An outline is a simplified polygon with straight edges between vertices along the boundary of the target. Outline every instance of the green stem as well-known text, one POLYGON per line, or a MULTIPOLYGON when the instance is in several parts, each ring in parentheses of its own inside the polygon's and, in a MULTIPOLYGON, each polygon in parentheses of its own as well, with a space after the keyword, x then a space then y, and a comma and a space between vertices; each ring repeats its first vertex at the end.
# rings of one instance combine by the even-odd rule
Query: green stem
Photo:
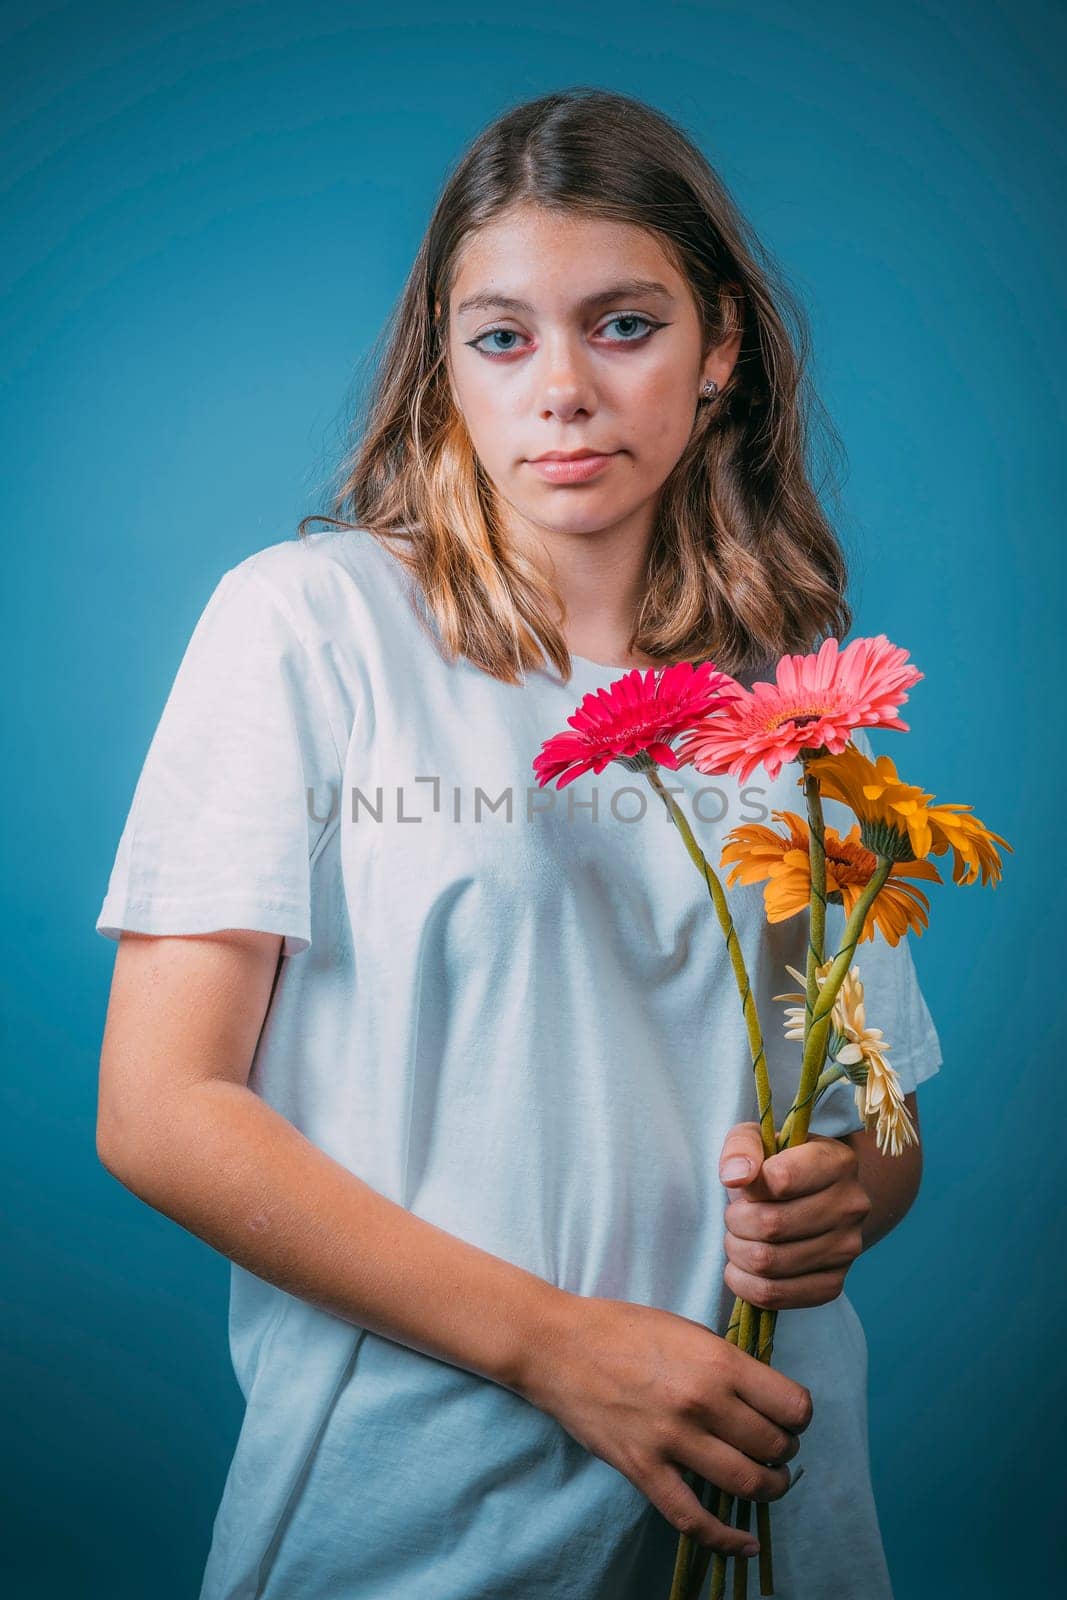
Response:
MULTIPOLYGON (((708 889, 725 939, 743 1009, 757 1094, 759 1126, 765 1159, 776 1152, 772 1093, 759 1015, 736 929, 722 884, 701 850, 681 809, 663 785, 655 768, 643 768, 650 784, 663 801, 708 889)), ((693 1593, 692 1580, 702 1550, 685 1534, 679 1536, 670 1600, 686 1600, 693 1593)), ((737 1315, 741 1320, 741 1347, 746 1350, 759 1342, 758 1311, 741 1300, 737 1315)), ((698 1495, 708 1486, 703 1477, 697 1477, 698 1495)))
MULTIPOLYGON (((839 1079, 846 1076, 845 1069, 836 1062, 831 1062, 821 1074, 817 1082, 814 1103, 816 1105, 828 1088, 839 1079)), ((785 1149, 790 1143, 790 1136, 795 1120, 796 1112, 792 1109, 788 1114, 778 1136, 778 1150, 785 1149)))
MULTIPOLYGON (((813 1106, 832 1083, 846 1074, 837 1063, 824 1067, 833 1004, 848 970, 869 910, 892 870, 892 862, 879 856, 877 870, 856 903, 846 925, 843 942, 821 987, 816 971, 824 962, 826 893, 824 826, 817 779, 804 775, 809 824, 809 858, 812 889, 806 975, 804 1046, 800 1085, 796 1099, 775 1142, 776 1151, 806 1141, 813 1106)), ((710 1600, 724 1600, 726 1557, 699 1550, 687 1568, 690 1587, 684 1600, 697 1600, 709 1557, 713 1562, 710 1600)), ((760 1545, 760 1594, 773 1594, 769 1505, 757 1501, 757 1528, 760 1545)), ((758 1359, 770 1362, 777 1312, 760 1307, 755 1350, 758 1359)), ((731 1328, 740 1320, 742 1348, 748 1348, 743 1335, 752 1329, 754 1309, 737 1297, 731 1317, 731 1328)), ((747 1593, 747 1559, 739 1556, 735 1559, 733 1600, 745 1600, 747 1593)), ((752 1501, 739 1502, 736 1526, 749 1528, 752 1501)), ((728 1524, 733 1497, 721 1491, 717 1515, 728 1524)))
MULTIPOLYGON (((827 905, 826 882, 825 829, 818 780, 805 766, 803 782, 808 816, 810 896, 806 969, 804 1042, 807 1042, 819 988, 817 969, 823 964, 827 905)), ((757 1534, 759 1541, 759 1575, 761 1595, 772 1595, 774 1590, 770 1504, 756 1501, 757 1534)), ((760 1361, 770 1365, 777 1315, 773 1309, 761 1308, 756 1355, 760 1361)), ((738 1580, 736 1564, 734 1594, 744 1594, 744 1579, 738 1580)), ((826 1074, 822 1074, 816 1087, 815 1102, 825 1084, 826 1074)), ((779 1149, 784 1147, 787 1138, 784 1129, 777 1142, 779 1149)), ((792 1113, 786 1120, 785 1128, 792 1132, 792 1113)), ((750 1525, 747 1515, 744 1526, 750 1525)))
MULTIPOLYGON (((699 1547, 694 1557, 687 1600, 698 1600, 709 1560, 712 1564, 710 1600, 724 1600, 727 1557, 720 1552, 713 1552, 704 1547, 699 1547)), ((743 1338, 746 1323, 745 1312, 749 1313, 747 1324, 749 1329, 754 1328, 753 1307, 739 1298, 735 1302, 735 1308, 730 1321, 731 1342, 752 1353, 743 1338)), ((715 1514, 724 1525, 730 1525, 734 1501, 734 1496, 724 1489, 720 1489, 715 1514)), ((734 1557, 736 1563, 747 1567, 747 1558, 734 1557)))
MULTIPOLYGON (((683 1581, 685 1586, 678 1591, 682 1600, 698 1600, 712 1552, 705 1547, 697 1545, 685 1535, 679 1543, 687 1547, 683 1581)), ((712 1587, 712 1600, 722 1600, 725 1577, 725 1557, 716 1551, 715 1559, 719 1566, 713 1572, 712 1587), (717 1580, 719 1584, 717 1593, 715 1586, 717 1580)), ((733 1497, 724 1490, 719 1490, 716 1515, 724 1524, 729 1525, 733 1497)), ((737 1301, 725 1338, 727 1342, 738 1345, 741 1317, 741 1312, 736 1308, 743 1303, 737 1301)), ((700 1498, 705 1507, 715 1493, 715 1486, 708 1480, 698 1479, 701 1485, 700 1498)), ((681 1564, 681 1556, 676 1561, 675 1580, 678 1581, 681 1564)))
MULTIPOLYGON (((712 1565, 710 1600, 725 1600, 726 1556, 700 1546, 692 1556, 687 1569, 688 1588, 682 1592, 685 1600, 698 1600, 709 1561, 712 1565)), ((772 1548, 770 1544, 770 1518, 760 1519, 760 1509, 767 1502, 756 1502, 757 1518, 757 1535, 760 1543, 759 1562, 760 1595, 772 1595, 774 1591, 772 1548)), ((750 1352, 769 1365, 771 1359, 778 1311, 760 1307, 757 1346, 750 1352)), ((745 1308, 754 1309, 737 1296, 731 1314, 727 1338, 747 1349, 737 1335, 742 1326, 745 1308)), ((847 1074, 838 1063, 830 1063, 819 1078, 814 1099, 815 1104, 831 1085, 847 1074)), ((729 1526, 734 1503, 733 1497, 724 1490, 720 1492, 716 1514, 720 1521, 729 1526)), ((791 1128, 796 1115, 792 1111, 776 1138, 776 1148, 781 1151, 789 1146, 791 1128)), ((746 1558, 735 1556, 735 1594, 737 1581, 737 1566, 746 1564, 746 1558)), ((749 1526, 740 1521, 741 1506, 737 1526, 749 1526)), ((751 1314, 748 1325, 752 1326, 751 1314)))
MULTIPOLYGON (((878 866, 857 901, 847 922, 842 942, 807 1020, 800 1090, 776 1143, 778 1150, 795 1146, 807 1140, 812 1110, 820 1094, 844 1072, 836 1063, 825 1068, 812 1086, 812 1075, 823 1067, 834 1002, 847 973, 870 908, 892 870, 892 860, 878 856, 878 866)), ((760 1502, 757 1506, 757 1527, 760 1540, 760 1594, 773 1594, 773 1577, 769 1557, 763 1560, 763 1544, 770 1531, 769 1506, 763 1520, 759 1515, 760 1502)), ((759 1320, 758 1359, 770 1361, 778 1312, 764 1309, 759 1320)), ((737 1574, 746 1564, 743 1557, 735 1557, 734 1600, 744 1600, 746 1579, 737 1574)), ((809 945, 808 981, 814 976, 813 945, 816 957, 821 949, 821 939, 809 945)), ((739 1504, 737 1526, 741 1526, 749 1502, 739 1504)), ((712 1600, 720 1600, 713 1575, 712 1600)))
MULTIPOLYGON (((682 811, 662 783, 655 767, 643 769, 653 789, 659 794, 682 837, 688 853, 704 879, 726 941, 745 1019, 757 1095, 759 1125, 765 1160, 777 1150, 771 1087, 759 1016, 739 940, 723 886, 702 852, 682 811)), ((670 1600, 686 1600, 693 1593, 692 1580, 702 1552, 688 1536, 680 1535, 670 1600)), ((758 1350, 763 1344, 764 1312, 738 1299, 730 1328, 739 1320, 741 1349, 758 1350)), ((761 1533, 761 1575, 770 1573, 770 1530, 765 1518, 761 1533)), ((704 1479, 697 1478, 702 1490, 709 1487, 704 1479)))
MULTIPOLYGON (((805 768, 804 785, 809 827, 809 873, 811 889, 807 948, 804 1038, 806 1042, 819 988, 817 970, 823 964, 826 920, 826 880, 825 831, 818 779, 805 768)), ((761 1595, 773 1595, 774 1587, 770 1505, 765 1502, 756 1502, 757 1534, 760 1546, 758 1559, 761 1595)), ((756 1351, 757 1359, 770 1365, 777 1313, 761 1307, 756 1351)), ((735 1562, 734 1594, 738 1595, 738 1570, 743 1562, 735 1562)))
POLYGON ((722 884, 697 843, 682 810, 665 788, 655 768, 644 769, 648 781, 664 802, 682 837, 691 858, 704 879, 727 945, 744 1015, 757 1092, 759 1124, 765 1159, 775 1153, 774 1122, 771 1087, 759 1017, 741 946, 722 884))
MULTIPOLYGON (((812 819, 812 883, 811 922, 818 930, 809 937, 805 1036, 800 1088, 778 1140, 779 1150, 806 1142, 812 1113, 818 1096, 844 1072, 836 1063, 824 1069, 826 1045, 832 1021, 832 1009, 862 933, 869 910, 892 870, 893 861, 879 856, 877 869, 856 903, 846 925, 843 942, 821 987, 816 979, 816 967, 822 965, 825 924, 825 858, 823 848, 821 807, 816 786, 814 800, 809 786, 809 815, 812 819), (821 893, 816 893, 816 856, 820 859, 821 893)), ((760 1541, 760 1594, 773 1594, 773 1576, 769 1557, 764 1561, 763 1549, 770 1530, 769 1505, 757 1503, 757 1528, 760 1541)), ((770 1361, 778 1312, 764 1309, 760 1317, 758 1359, 770 1361)), ((737 1577, 737 1566, 744 1565, 743 1558, 735 1558, 734 1600, 745 1595, 744 1580, 737 1577)))
MULTIPOLYGON (((749 1558, 737 1554, 734 1558, 733 1581, 733 1600, 746 1600, 748 1589, 748 1576, 749 1558)), ((739 1529, 747 1532, 750 1528, 752 1504, 751 1500, 741 1500, 738 1504, 735 1525, 739 1529)))
POLYGON ((878 855, 878 866, 859 896, 845 927, 842 944, 818 992, 805 1040, 799 1090, 789 1115, 793 1120, 787 1145, 792 1146, 806 1142, 819 1076, 826 1058, 826 1046, 831 1026, 833 1006, 843 981, 848 972, 870 908, 891 873, 894 862, 890 859, 878 855))
POLYGON ((811 891, 806 979, 806 1006, 805 1039, 809 1030, 818 990, 816 970, 824 961, 824 950, 826 915, 826 870, 823 814, 817 778, 805 769, 805 790, 809 827, 809 859, 811 891))

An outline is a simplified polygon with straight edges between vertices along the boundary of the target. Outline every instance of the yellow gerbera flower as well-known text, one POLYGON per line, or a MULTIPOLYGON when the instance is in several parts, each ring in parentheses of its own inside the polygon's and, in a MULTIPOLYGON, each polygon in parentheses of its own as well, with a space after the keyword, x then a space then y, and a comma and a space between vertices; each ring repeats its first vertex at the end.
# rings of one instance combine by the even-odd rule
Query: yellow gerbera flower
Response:
MULTIPOLYGON (((885 1058, 891 1047, 883 1038, 881 1029, 866 1026, 863 984, 858 966, 853 966, 845 975, 831 1010, 831 1031, 827 1052, 830 1060, 841 1065, 853 1083, 857 1108, 866 1128, 874 1127, 879 1150, 898 1156, 909 1143, 918 1143, 918 1136, 908 1110, 898 1074, 885 1058)), ((790 965, 786 969, 805 987, 804 992, 775 995, 774 999, 800 1002, 786 1008, 786 1038, 804 1040, 806 977, 790 965)), ((820 988, 834 963, 830 959, 815 970, 820 988)))
MULTIPOLYGON (((728 888, 767 880, 764 896, 767 919, 774 924, 809 909, 811 896, 809 834, 807 820, 790 811, 772 811, 773 818, 784 823, 789 832, 785 835, 764 824, 741 824, 726 835, 719 865, 735 865, 725 881, 728 888)), ((901 879, 916 878, 943 881, 933 863, 912 861, 893 864, 890 875, 866 915, 860 941, 874 939, 876 928, 892 947, 910 930, 920 936, 928 923, 928 900, 922 891, 901 879)), ((827 901, 843 905, 847 919, 864 888, 868 885, 878 866, 876 855, 861 843, 858 822, 844 839, 829 825, 824 830, 827 901)))
POLYGON ((847 804, 859 820, 861 842, 870 850, 896 861, 919 860, 953 850, 953 882, 972 883, 981 874, 982 883, 1000 881, 1002 863, 995 844, 1012 851, 1013 847, 969 813, 972 807, 956 804, 928 805, 933 796, 900 780, 892 759, 884 754, 871 761, 851 742, 839 754, 809 758, 805 769, 818 778, 820 792, 847 804))

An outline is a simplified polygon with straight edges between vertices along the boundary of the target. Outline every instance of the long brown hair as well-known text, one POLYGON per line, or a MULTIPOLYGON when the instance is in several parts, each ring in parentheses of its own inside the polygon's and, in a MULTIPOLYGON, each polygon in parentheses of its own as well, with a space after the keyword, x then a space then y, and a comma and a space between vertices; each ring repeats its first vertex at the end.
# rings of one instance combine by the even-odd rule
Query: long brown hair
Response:
POLYGON ((318 520, 384 537, 414 577, 448 659, 463 655, 493 676, 510 683, 549 660, 565 679, 572 667, 559 622, 564 608, 555 587, 508 539, 494 508, 494 493, 453 401, 447 368, 447 319, 459 250, 472 231, 522 202, 638 224, 651 232, 692 287, 701 316, 705 350, 741 324, 743 339, 731 377, 713 403, 701 403, 690 439, 660 493, 644 591, 629 649, 668 662, 710 659, 735 677, 788 651, 807 652, 832 633, 843 638, 851 624, 845 558, 809 479, 809 412, 817 409, 835 452, 841 443, 805 375, 810 339, 805 313, 701 152, 668 117, 638 99, 581 86, 549 94, 506 111, 476 138, 445 183, 401 296, 377 343, 382 356, 356 428, 358 442, 342 467, 329 514, 304 517, 298 531, 318 520))

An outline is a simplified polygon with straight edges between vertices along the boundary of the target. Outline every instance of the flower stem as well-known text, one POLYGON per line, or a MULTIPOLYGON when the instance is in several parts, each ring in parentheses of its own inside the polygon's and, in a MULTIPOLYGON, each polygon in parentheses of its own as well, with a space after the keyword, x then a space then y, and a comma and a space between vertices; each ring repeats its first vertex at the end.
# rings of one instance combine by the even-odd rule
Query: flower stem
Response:
MULTIPOLYGON (((680 1539, 670 1600, 698 1600, 712 1552, 698 1545, 685 1534, 680 1539)), ((719 1490, 715 1516, 729 1526, 733 1497, 724 1490, 719 1490)), ((704 1507, 713 1498, 716 1485, 698 1476, 696 1491, 704 1507)), ((720 1586, 716 1595, 714 1572, 712 1591, 713 1600, 722 1600, 726 1558, 716 1551, 715 1559, 719 1565, 720 1586)), ((727 1342, 738 1344, 739 1317, 734 1317, 726 1336, 727 1342)))
MULTIPOLYGON (((771 1087, 759 1015, 739 939, 722 884, 698 844, 684 814, 653 768, 643 769, 650 784, 663 801, 684 842, 689 855, 706 883, 728 950, 744 1014, 758 1102, 758 1120, 765 1159, 777 1152, 771 1087)), ((689 1600, 695 1561, 699 1562, 700 1550, 691 1538, 680 1534, 670 1600, 689 1600)), ((737 1301, 727 1334, 728 1339, 736 1324, 740 1331, 731 1342, 741 1342, 742 1350, 761 1343, 762 1317, 747 1302, 737 1301)), ((761 1563, 770 1561, 769 1524, 759 1537, 766 1540, 766 1554, 761 1548, 761 1563)), ((697 1477, 698 1495, 708 1486, 705 1479, 697 1477)), ((706 1568, 706 1559, 699 1578, 706 1568)))
MULTIPOLYGON (((748 1589, 748 1558, 741 1556, 735 1556, 733 1574, 733 1600, 746 1600, 748 1589)), ((751 1500, 741 1500, 738 1504, 735 1524, 738 1528, 748 1532, 750 1525, 752 1504, 751 1500)))
POLYGON ((826 871, 824 825, 818 779, 805 768, 804 782, 809 824, 809 860, 811 891, 808 948, 806 971, 806 1006, 805 1041, 808 1032, 818 990, 816 969, 823 963, 826 915, 826 871))
MULTIPOLYGON (((817 968, 823 964, 826 920, 826 872, 824 824, 818 780, 805 766, 804 785, 809 825, 809 873, 811 888, 806 971, 805 1018, 805 1043, 809 1032, 818 989, 817 968)), ((760 1501, 756 1503, 757 1534, 760 1546, 758 1558, 761 1595, 772 1595, 774 1590, 770 1504, 760 1501)), ((770 1365, 777 1314, 770 1308, 760 1308, 755 1353, 758 1360, 770 1365)), ((734 1600, 744 1600, 747 1584, 744 1574, 748 1562, 735 1558, 734 1600)), ((737 1526, 750 1526, 751 1502, 745 1501, 739 1504, 737 1526)), ((776 1149, 784 1148, 787 1139, 780 1135, 776 1141, 776 1149)), ((822 1076, 816 1088, 816 1100, 823 1081, 822 1076)), ((788 1116, 785 1124, 793 1131, 788 1116)))
MULTIPOLYGON (((689 1587, 680 1592, 684 1600, 698 1600, 709 1560, 712 1564, 710 1600, 724 1600, 727 1557, 718 1552, 713 1553, 701 1547, 697 1549, 686 1569, 689 1587)), ((757 1502, 757 1533, 760 1544, 759 1561, 760 1595, 772 1595, 774 1586, 769 1518, 760 1518, 760 1508, 766 1506, 766 1502, 757 1502)), ((770 1364, 778 1311, 761 1307, 758 1342, 755 1352, 758 1359, 770 1364)), ((813 1103, 815 1105, 833 1083, 846 1075, 843 1067, 834 1061, 828 1065, 819 1077, 813 1103)), ((730 1342, 737 1343, 745 1303, 739 1295, 735 1300, 726 1337, 730 1342)), ((791 1111, 776 1138, 776 1148, 781 1151, 789 1145, 795 1112, 791 1111)), ((716 1514, 721 1521, 729 1523, 734 1498, 725 1491, 721 1491, 716 1514)), ((743 1562, 745 1558, 735 1557, 735 1562, 743 1562)))
MULTIPOLYGON (((712 1552, 700 1546, 693 1560, 690 1584, 685 1600, 698 1600, 709 1560, 712 1564, 710 1600, 724 1600, 727 1557, 721 1552, 712 1552)), ((745 1324, 745 1312, 749 1312, 748 1329, 754 1326, 753 1307, 738 1297, 731 1316, 727 1339, 748 1352, 749 1346, 744 1342, 745 1324)), ((716 1511, 717 1518, 726 1525, 730 1526, 734 1497, 726 1489, 720 1489, 716 1511)), ((747 1558, 735 1556, 735 1564, 747 1568, 747 1558)))
MULTIPOLYGON (((820 1075, 816 1087, 813 1109, 826 1090, 838 1079, 846 1076, 845 1070, 839 1063, 831 1062, 820 1075)), ((785 1149, 790 1143, 790 1137, 796 1114, 795 1109, 788 1112, 778 1137, 778 1150, 785 1149)))
MULTIPOLYGON (((807 1139, 812 1111, 820 1094, 844 1072, 836 1062, 823 1069, 833 1005, 863 930, 867 913, 892 870, 893 861, 879 856, 877 869, 860 895, 847 922, 842 943, 807 1018, 800 1086, 797 1098, 775 1143, 778 1149, 796 1146, 807 1139), (819 1074, 813 1086, 814 1074, 819 1074)), ((764 1309, 760 1318, 757 1358, 769 1362, 778 1312, 764 1309)), ((763 1560, 764 1527, 769 1528, 769 1517, 760 1518, 761 1501, 757 1507, 757 1527, 761 1543, 760 1562, 761 1594, 773 1593, 773 1580, 769 1563, 763 1560)), ((822 965, 821 952, 824 934, 825 897, 821 931, 809 941, 808 982, 814 981, 815 965, 822 965)), ((744 1558, 735 1557, 734 1600, 744 1600, 744 1579, 738 1577, 738 1567, 744 1565, 744 1558)), ((739 1505, 737 1526, 741 1526, 747 1502, 739 1505)), ((720 1600, 713 1575, 712 1600, 720 1600)), ((813 895, 812 918, 817 914, 817 901, 813 895)), ((821 807, 817 824, 821 833, 821 807)))
MULTIPOLYGON (((774 1141, 775 1152, 806 1141, 813 1107, 830 1084, 846 1074, 836 1062, 824 1068, 833 1004, 848 969, 870 908, 892 870, 892 861, 879 856, 877 869, 859 897, 846 924, 843 942, 821 987, 815 972, 824 962, 826 911, 826 877, 823 815, 817 780, 805 773, 805 786, 809 823, 809 863, 812 888, 806 973, 805 1026, 801 1079, 796 1099, 774 1141)), ((754 1307, 737 1296, 731 1316, 729 1332, 739 1329, 735 1342, 769 1364, 778 1312, 754 1307), (755 1350, 749 1348, 754 1333, 755 1350)), ((684 1565, 689 1587, 678 1591, 683 1600, 697 1600, 709 1559, 713 1562, 710 1600, 724 1600, 726 1556, 699 1549, 684 1565)), ((773 1594, 769 1505, 757 1501, 757 1530, 760 1543, 759 1570, 761 1595, 773 1594)), ((747 1600, 747 1558, 735 1556, 733 1600, 747 1600)), ((734 1498, 721 1490, 716 1515, 728 1524, 734 1498)), ((736 1526, 750 1527, 752 1501, 740 1501, 737 1508, 736 1526)))
POLYGON ((691 858, 704 879, 725 939, 743 1009, 757 1092, 759 1124, 765 1159, 775 1152, 774 1123, 771 1087, 758 1012, 740 943, 722 884, 697 843, 682 810, 665 788, 656 770, 651 768, 645 774, 653 789, 660 795, 681 835, 691 858))
POLYGON ((878 855, 878 865, 857 899, 845 928, 842 943, 820 988, 811 1014, 810 1025, 806 1033, 798 1094, 789 1114, 792 1124, 787 1144, 791 1146, 806 1142, 819 1076, 825 1062, 833 1005, 850 965, 870 908, 892 871, 893 860, 878 855))

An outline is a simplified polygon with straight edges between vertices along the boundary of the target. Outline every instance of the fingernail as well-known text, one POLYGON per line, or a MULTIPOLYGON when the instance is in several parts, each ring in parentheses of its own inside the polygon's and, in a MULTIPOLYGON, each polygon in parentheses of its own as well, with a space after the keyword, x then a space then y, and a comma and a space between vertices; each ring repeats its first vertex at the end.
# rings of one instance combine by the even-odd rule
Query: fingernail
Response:
POLYGON ((750 1544, 742 1547, 741 1554, 746 1557, 752 1557, 758 1555, 760 1547, 758 1544, 750 1544))
POLYGON ((726 1160, 721 1169, 721 1177, 726 1180, 748 1176, 751 1170, 751 1163, 747 1158, 736 1156, 726 1160))

